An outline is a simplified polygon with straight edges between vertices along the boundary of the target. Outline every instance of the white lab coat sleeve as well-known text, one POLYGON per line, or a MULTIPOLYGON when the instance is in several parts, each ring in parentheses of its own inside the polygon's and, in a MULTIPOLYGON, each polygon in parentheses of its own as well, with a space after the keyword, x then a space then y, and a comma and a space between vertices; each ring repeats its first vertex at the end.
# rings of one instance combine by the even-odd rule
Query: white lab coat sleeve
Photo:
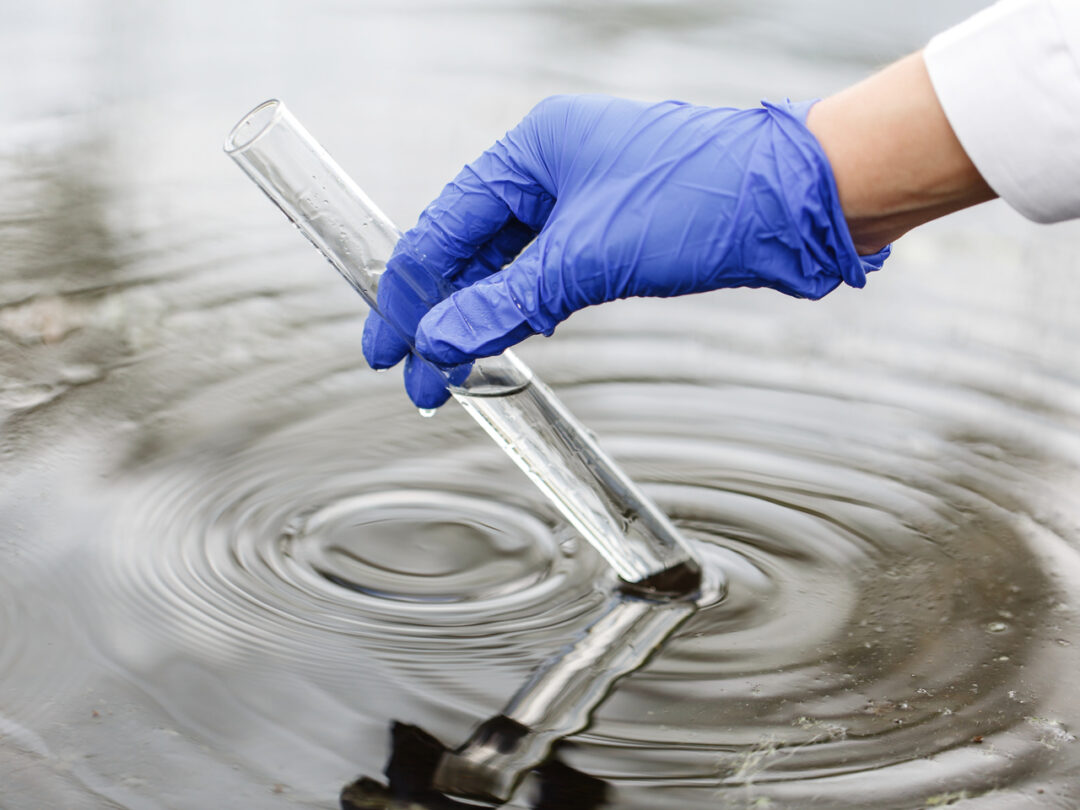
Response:
POLYGON ((923 54, 933 85, 945 113, 963 148, 992 189, 1022 215, 1039 222, 1053 222, 1080 217, 1080 0, 1002 0, 932 39, 923 54))

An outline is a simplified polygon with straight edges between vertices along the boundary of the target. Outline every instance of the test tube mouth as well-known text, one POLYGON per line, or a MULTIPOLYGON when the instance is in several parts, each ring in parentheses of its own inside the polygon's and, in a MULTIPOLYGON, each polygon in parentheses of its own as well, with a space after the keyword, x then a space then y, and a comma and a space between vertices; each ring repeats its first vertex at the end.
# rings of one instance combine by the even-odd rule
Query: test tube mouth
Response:
POLYGON ((225 153, 232 154, 241 152, 251 146, 271 128, 281 117, 285 111, 284 103, 276 99, 270 99, 258 105, 245 115, 230 131, 225 141, 224 147, 225 153))

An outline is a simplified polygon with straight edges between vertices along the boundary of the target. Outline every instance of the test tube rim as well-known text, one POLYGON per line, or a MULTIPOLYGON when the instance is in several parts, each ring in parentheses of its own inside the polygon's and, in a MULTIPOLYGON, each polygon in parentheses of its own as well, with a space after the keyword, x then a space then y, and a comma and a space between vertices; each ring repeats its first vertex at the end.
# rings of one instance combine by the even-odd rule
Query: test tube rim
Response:
POLYGON ((247 113, 231 128, 224 142, 224 151, 228 154, 242 153, 254 145, 282 119, 286 113, 286 108, 283 102, 276 98, 271 98, 255 106, 247 113), (250 122, 256 116, 268 108, 272 108, 272 114, 252 136, 245 138, 242 142, 238 141, 241 129, 250 122))

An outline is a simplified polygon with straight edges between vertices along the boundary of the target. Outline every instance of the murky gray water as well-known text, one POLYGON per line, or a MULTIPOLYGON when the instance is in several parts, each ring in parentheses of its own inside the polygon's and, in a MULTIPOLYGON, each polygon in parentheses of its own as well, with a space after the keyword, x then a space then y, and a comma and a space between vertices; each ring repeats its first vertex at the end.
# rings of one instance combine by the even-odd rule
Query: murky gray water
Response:
MULTIPOLYGON (((4 9, 0 39, 0 657, 0 808, 336 807, 340 787, 362 774, 381 776, 394 720, 418 725, 453 747, 501 709, 532 671, 601 615, 612 581, 601 563, 460 409, 419 419, 392 374, 374 375, 361 361, 359 301, 219 152, 222 135, 243 111, 266 96, 281 95, 378 202, 405 224, 459 166, 549 92, 587 90, 725 104, 824 94, 909 49, 980 2, 370 3, 155 4, 100 1, 33 3, 4 9)), ((577 316, 552 339, 529 341, 520 353, 686 531, 709 566, 727 568, 729 597, 693 615, 645 668, 622 682, 563 757, 573 768, 608 781, 616 808, 1068 808, 1080 806, 1077 685, 1080 593, 1080 378, 1075 225, 1037 229, 996 203, 909 235, 864 291, 842 290, 816 305, 746 290, 669 302, 625 302, 577 316)))

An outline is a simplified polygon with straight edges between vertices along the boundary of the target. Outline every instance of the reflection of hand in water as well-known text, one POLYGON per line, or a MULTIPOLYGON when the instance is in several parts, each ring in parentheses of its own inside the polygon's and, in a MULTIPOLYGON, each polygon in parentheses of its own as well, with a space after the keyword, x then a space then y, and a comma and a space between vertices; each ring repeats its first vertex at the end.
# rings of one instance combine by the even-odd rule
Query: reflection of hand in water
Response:
MULTIPOLYGON (((396 722, 392 728, 392 752, 385 771, 389 784, 385 785, 373 779, 364 777, 346 786, 341 795, 341 810, 459 810, 478 807, 473 803, 465 803, 449 798, 433 787, 435 772, 447 749, 436 739, 417 727, 396 722)), ((604 805, 608 786, 601 780, 575 770, 552 757, 534 770, 539 790, 534 810, 596 810, 604 805)))
POLYGON ((341 795, 341 810, 421 810, 456 810, 467 806, 445 797, 434 789, 432 784, 434 772, 446 749, 438 740, 417 727, 395 722, 391 729, 392 747, 390 758, 385 769, 388 786, 365 776, 344 788, 341 795))
POLYGON ((540 800, 535 808, 599 808, 607 789, 604 783, 554 760, 550 754, 562 739, 585 728, 593 711, 605 699, 618 679, 638 669, 695 610, 695 604, 688 601, 652 602, 620 594, 613 597, 602 615, 588 627, 582 636, 542 664, 512 698, 502 713, 483 722, 463 745, 452 751, 422 729, 397 722, 392 729, 392 753, 385 771, 390 787, 363 778, 347 787, 342 795, 343 810, 404 810, 415 807, 452 809, 467 806, 446 797, 451 795, 500 805, 510 799, 527 773, 534 772, 539 780, 540 800))

